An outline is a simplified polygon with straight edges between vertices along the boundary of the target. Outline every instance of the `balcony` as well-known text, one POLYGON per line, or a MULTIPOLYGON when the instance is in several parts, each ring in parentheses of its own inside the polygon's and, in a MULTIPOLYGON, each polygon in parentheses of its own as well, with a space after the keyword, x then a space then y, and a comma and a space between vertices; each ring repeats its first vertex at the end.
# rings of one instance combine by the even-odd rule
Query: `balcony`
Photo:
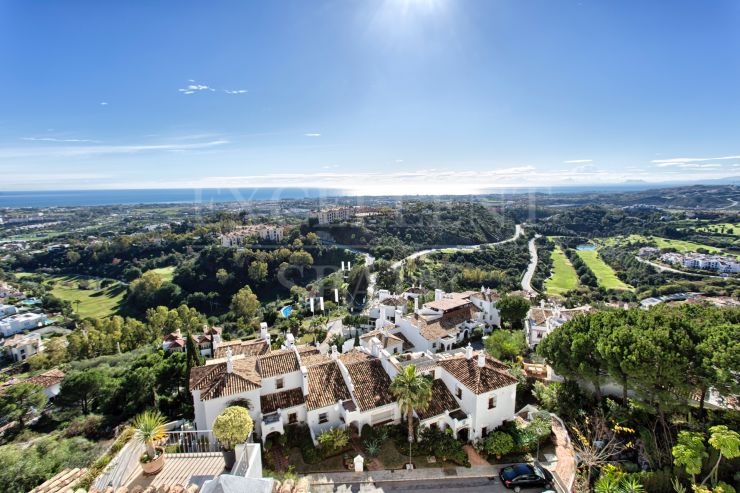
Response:
MULTIPOLYGON (((181 430, 167 432, 165 438, 159 445, 165 447, 165 461, 163 469, 157 474, 152 476, 143 475, 138 459, 144 451, 143 445, 133 440, 129 441, 113 459, 104 472, 94 481, 93 486, 101 490, 112 487, 114 491, 123 486, 130 488, 139 487, 143 490, 150 486, 155 488, 179 485, 185 487, 191 484, 201 486, 206 481, 228 472, 224 468, 224 461, 220 445, 210 430, 200 431, 181 430)), ((259 447, 248 443, 237 447, 237 462, 231 473, 238 469, 242 476, 261 477, 261 458, 259 447), (255 476, 255 471, 260 475, 255 476)))

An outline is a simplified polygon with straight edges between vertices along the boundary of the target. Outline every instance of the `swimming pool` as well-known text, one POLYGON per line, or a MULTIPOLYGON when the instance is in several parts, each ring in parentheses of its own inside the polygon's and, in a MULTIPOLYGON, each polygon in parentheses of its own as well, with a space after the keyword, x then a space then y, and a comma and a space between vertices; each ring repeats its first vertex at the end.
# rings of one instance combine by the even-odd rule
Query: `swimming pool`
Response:
POLYGON ((583 245, 578 245, 576 248, 577 250, 586 251, 596 250, 596 246, 595 245, 591 245, 585 244, 583 245))
POLYGON ((290 305, 288 305, 280 309, 280 313, 285 317, 289 317, 293 310, 293 307, 290 305))

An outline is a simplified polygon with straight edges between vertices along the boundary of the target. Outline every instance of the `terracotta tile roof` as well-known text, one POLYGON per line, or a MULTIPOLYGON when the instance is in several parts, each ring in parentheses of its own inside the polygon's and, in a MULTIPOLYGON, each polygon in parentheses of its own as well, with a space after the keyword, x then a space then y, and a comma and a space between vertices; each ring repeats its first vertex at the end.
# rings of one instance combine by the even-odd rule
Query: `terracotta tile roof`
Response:
POLYGON ((403 349, 406 350, 413 348, 413 344, 401 333, 400 332, 394 335, 403 341, 403 349))
POLYGON ((469 304, 472 302, 467 298, 475 292, 468 292, 464 293, 452 293, 445 295, 440 301, 432 301, 424 304, 424 307, 440 311, 445 311, 456 310, 469 304))
POLYGON ((406 306, 408 300, 402 297, 388 297, 390 298, 386 298, 380 302, 381 305, 390 306, 406 306))
POLYGON ((479 367, 477 363, 477 354, 469 360, 462 356, 457 356, 452 358, 439 360, 438 365, 449 373, 463 385, 476 394, 480 394, 518 383, 517 379, 508 373, 506 365, 486 355, 486 363, 484 367, 479 367))
POLYGON ((452 412, 459 409, 459 405, 447 387, 441 379, 434 379, 432 386, 432 398, 426 410, 422 411, 416 410, 421 420, 428 419, 443 414, 447 411, 452 412))
POLYGON ((29 491, 29 493, 60 493, 74 490, 77 484, 87 472, 87 469, 74 468, 74 469, 65 468, 56 475, 40 485, 29 491))
POLYGON ((227 348, 231 348, 233 356, 243 354, 247 356, 257 356, 265 354, 269 352, 270 348, 267 342, 263 339, 252 339, 254 340, 242 341, 231 341, 222 343, 217 346, 214 354, 214 358, 222 358, 226 357, 226 352, 227 348))
POLYGON ((418 327, 421 336, 430 341, 434 341, 441 338, 448 336, 452 330, 462 323, 473 318, 475 313, 480 310, 471 303, 458 309, 446 312, 440 317, 436 319, 428 321, 422 317, 417 315, 409 319, 411 323, 418 327))
POLYGON ((227 373, 227 363, 221 363, 191 368, 189 390, 201 390, 201 400, 206 400, 235 394, 256 389, 261 387, 261 379, 256 369, 256 358, 250 357, 233 361, 233 372, 227 373))
POLYGON ((258 366, 260 375, 264 378, 276 376, 277 375, 289 373, 300 370, 297 356, 294 350, 290 349, 286 349, 271 352, 258 357, 258 366))
POLYGON ((390 378, 383 368, 380 360, 376 358, 371 358, 364 361, 358 361, 346 365, 348 371, 354 387, 353 391, 354 397, 362 411, 364 411, 392 403, 394 399, 389 389, 391 384, 390 378))
POLYGON ((304 402, 304 396, 301 388, 296 388, 288 390, 273 393, 260 396, 261 411, 266 414, 271 413, 279 409, 285 409, 303 404, 304 402))
POLYGON ((353 349, 340 355, 339 359, 346 365, 357 362, 365 361, 374 358, 371 355, 357 348, 353 349))
POLYGON ((319 364, 321 364, 332 361, 330 357, 319 352, 315 353, 307 354, 301 354, 301 362, 302 366, 309 367, 319 364))
POLYGON ((305 398, 306 405, 308 410, 318 409, 335 404, 339 401, 344 401, 352 398, 342 376, 340 368, 336 362, 331 361, 327 363, 313 366, 308 369, 308 382, 309 390, 308 394, 305 398))
MULTIPOLYGON (((535 307, 530 309, 529 318, 534 321, 535 325, 540 326, 545 325, 547 319, 556 315, 556 309, 535 307)), ((583 306, 570 309, 560 309, 560 318, 567 321, 572 319, 577 315, 590 312, 593 309, 588 305, 583 306)))
POLYGON ((65 376, 65 373, 60 370, 56 369, 52 369, 48 371, 36 376, 29 378, 24 382, 27 383, 39 385, 45 388, 48 388, 54 385, 61 383, 65 376))

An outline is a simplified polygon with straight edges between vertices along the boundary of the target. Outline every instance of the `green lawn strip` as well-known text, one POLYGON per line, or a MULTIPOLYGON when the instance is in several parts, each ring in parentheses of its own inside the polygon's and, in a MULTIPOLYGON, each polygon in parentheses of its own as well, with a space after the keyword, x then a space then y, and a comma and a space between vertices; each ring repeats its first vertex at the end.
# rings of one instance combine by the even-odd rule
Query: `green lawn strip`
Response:
POLYGON ((633 234, 626 237, 622 236, 611 237, 600 240, 600 243, 606 246, 622 245, 637 242, 654 242, 658 248, 672 248, 680 252, 694 252, 701 248, 706 249, 709 253, 716 254, 723 254, 723 251, 719 248, 708 245, 701 244, 689 241, 670 239, 655 236, 647 237, 643 235, 633 234))
POLYGON ((596 277, 599 285, 606 289, 615 289, 630 290, 634 288, 626 284, 619 279, 613 269, 600 258, 596 250, 576 250, 577 254, 592 271, 596 277))
POLYGON ((172 282, 175 268, 173 265, 168 267, 163 267, 150 270, 156 273, 161 277, 163 281, 168 282, 172 282))
POLYGON ((73 276, 52 276, 48 278, 54 282, 51 292, 55 297, 71 302, 74 310, 79 310, 80 317, 89 317, 104 318, 116 313, 126 291, 124 286, 117 283, 109 287, 97 290, 95 279, 90 279, 92 289, 80 289, 78 282, 84 278, 73 276), (79 309, 76 301, 80 300, 79 309))
POLYGON ((553 263, 551 277, 546 280, 545 284, 545 288, 548 294, 560 294, 577 288, 579 283, 577 273, 559 246, 556 246, 551 255, 553 263))

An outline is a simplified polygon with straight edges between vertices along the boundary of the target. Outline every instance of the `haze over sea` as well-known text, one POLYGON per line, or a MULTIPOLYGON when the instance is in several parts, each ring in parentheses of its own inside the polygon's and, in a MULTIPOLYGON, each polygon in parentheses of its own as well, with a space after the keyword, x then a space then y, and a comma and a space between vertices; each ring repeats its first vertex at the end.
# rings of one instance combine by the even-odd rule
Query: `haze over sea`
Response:
MULTIPOLYGON (((296 199, 310 199, 362 195, 349 190, 318 188, 204 188, 200 189, 140 189, 94 190, 26 191, 0 191, 0 208, 32 208, 154 204, 199 204, 296 199)), ((661 187, 662 185, 641 183, 581 186, 514 188, 499 188, 482 191, 483 194, 499 195, 505 193, 558 193, 635 191, 661 187)))

